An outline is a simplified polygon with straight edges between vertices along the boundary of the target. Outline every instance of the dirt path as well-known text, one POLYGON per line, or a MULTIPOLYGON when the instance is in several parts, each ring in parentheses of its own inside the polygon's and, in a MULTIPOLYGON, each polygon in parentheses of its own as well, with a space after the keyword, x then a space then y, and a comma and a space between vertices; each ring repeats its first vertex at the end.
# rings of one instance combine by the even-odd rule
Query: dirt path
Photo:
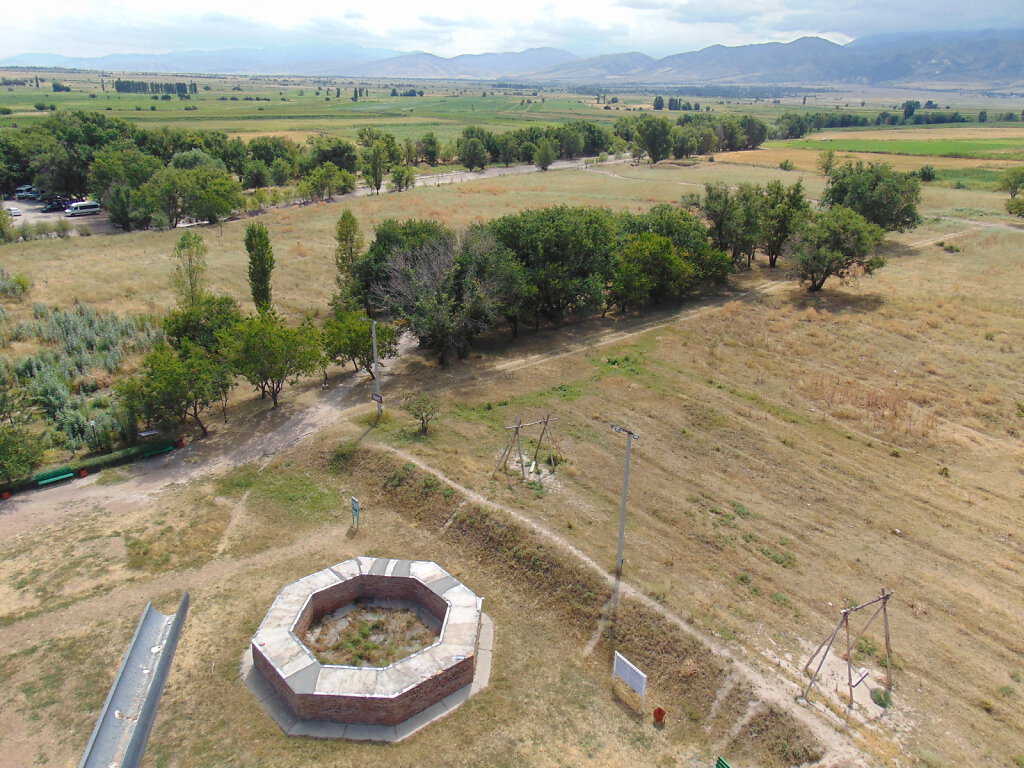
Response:
MULTIPOLYGON (((858 749, 837 728, 843 725, 833 714, 824 709, 806 702, 796 702, 802 690, 795 682, 783 679, 777 674, 769 677, 713 638, 697 630, 677 614, 623 580, 620 586, 621 594, 640 602, 644 607, 661 615, 688 635, 698 640, 720 658, 730 663, 736 675, 743 677, 751 684, 761 705, 767 702, 790 714, 795 720, 808 728, 827 750, 817 766, 851 766, 868 765, 858 749)), ((385 450, 416 466, 480 506, 501 512, 511 517, 545 540, 571 556, 592 571, 610 587, 614 588, 616 579, 588 555, 564 538, 520 511, 497 503, 451 479, 413 454, 391 446, 380 446, 385 450)), ((723 684, 731 688, 735 683, 734 676, 728 676, 723 684)))
MULTIPOLYGON (((196 441, 184 449, 121 470, 129 475, 123 483, 99 485, 96 476, 65 485, 19 494, 0 506, 0 542, 26 532, 42 529, 67 516, 101 506, 114 511, 135 509, 169 486, 219 474, 237 466, 269 458, 310 437, 367 402, 371 388, 364 376, 350 373, 338 378, 329 390, 309 386, 303 391, 295 390, 278 411, 254 410, 249 422, 216 429, 208 440, 196 441)), ((844 724, 828 711, 795 701, 800 687, 777 666, 764 667, 764 658, 739 658, 735 652, 691 626, 680 616, 624 581, 621 591, 664 617, 735 666, 736 671, 751 683, 759 698, 787 712, 810 729, 828 750, 820 765, 861 765, 866 763, 850 740, 838 730, 844 724)), ((530 355, 458 373, 465 376, 500 375, 624 341, 647 332, 715 312, 726 302, 751 299, 780 290, 790 283, 779 280, 710 300, 698 306, 619 331, 597 330, 582 335, 560 351, 530 355)), ((218 557, 196 570, 170 573, 74 604, 58 612, 64 620, 124 604, 125 599, 147 599, 156 592, 178 588, 184 578, 194 585, 210 584, 232 569, 247 568, 291 550, 291 546, 242 561, 218 557)), ((594 560, 565 539, 518 511, 498 504, 452 480, 414 456, 395 448, 386 448, 481 505, 505 512, 585 565, 612 585, 615 579, 594 560)), ((17 648, 42 625, 53 623, 53 614, 22 620, 0 630, 0 647, 17 648)), ((399 356, 383 375, 384 381, 407 367, 415 341, 404 339, 399 356)), ((1010 226, 949 218, 976 227, 1022 230, 1010 226)), ((932 245, 939 237, 911 244, 917 248, 932 245)), ((493 169, 497 176, 517 170, 493 169)), ((462 180, 471 174, 454 174, 462 180)))

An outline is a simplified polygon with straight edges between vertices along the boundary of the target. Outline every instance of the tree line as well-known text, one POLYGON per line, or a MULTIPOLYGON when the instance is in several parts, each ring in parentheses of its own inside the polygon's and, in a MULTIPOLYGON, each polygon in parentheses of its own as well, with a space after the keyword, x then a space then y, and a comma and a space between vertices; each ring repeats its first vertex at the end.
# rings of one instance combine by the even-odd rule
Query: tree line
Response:
MULTIPOLYGON (((110 450, 117 440, 133 442, 141 425, 194 421, 205 436, 212 413, 219 410, 226 420, 229 393, 242 380, 276 406, 286 384, 321 372, 326 385, 330 366, 351 364, 373 376, 372 331, 375 319, 380 359, 395 357, 400 333, 409 332, 442 363, 467 356, 480 336, 506 330, 514 338, 525 327, 560 324, 569 317, 676 304, 703 287, 723 282, 732 271, 749 268, 760 253, 774 269, 785 258, 792 277, 818 292, 829 278, 848 280, 878 270, 885 262, 875 251, 886 230, 907 230, 918 224, 919 179, 882 165, 857 163, 830 167, 820 206, 813 209, 800 183, 728 186, 714 183, 677 205, 660 204, 643 213, 564 205, 520 211, 456 232, 439 221, 386 219, 377 224, 368 248, 353 213, 344 210, 335 227, 334 271, 335 290, 322 322, 287 323, 274 309, 272 282, 275 263, 270 233, 260 219, 249 223, 244 234, 253 311, 245 313, 233 297, 213 293, 207 283, 207 246, 198 232, 184 232, 173 249, 175 308, 162 319, 161 335, 151 336, 138 373, 116 382, 114 399, 96 419, 67 404, 72 381, 100 363, 115 372, 124 358, 117 339, 131 337, 138 325, 102 318, 103 332, 92 336, 111 339, 74 369, 63 373, 56 364, 14 366, 1 378, 0 475, 17 466, 27 473, 42 454, 40 437, 22 425, 30 413, 39 412, 73 439, 98 450, 110 450)), ((61 316, 56 329, 72 322, 61 316)), ((24 289, 8 279, 11 291, 24 289)))

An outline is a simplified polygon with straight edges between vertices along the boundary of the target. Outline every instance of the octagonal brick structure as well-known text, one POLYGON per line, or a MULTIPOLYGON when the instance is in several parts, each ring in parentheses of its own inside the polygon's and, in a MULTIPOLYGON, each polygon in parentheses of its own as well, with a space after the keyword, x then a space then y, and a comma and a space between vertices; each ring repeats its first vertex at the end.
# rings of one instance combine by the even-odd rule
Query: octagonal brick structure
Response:
POLYGON ((359 557, 333 566, 289 584, 281 590, 250 643, 254 666, 298 719, 377 725, 396 725, 473 682, 481 625, 482 599, 434 562, 359 557), (358 599, 401 604, 426 611, 440 627, 437 642, 385 667, 359 667, 322 664, 300 639, 316 619, 358 599))

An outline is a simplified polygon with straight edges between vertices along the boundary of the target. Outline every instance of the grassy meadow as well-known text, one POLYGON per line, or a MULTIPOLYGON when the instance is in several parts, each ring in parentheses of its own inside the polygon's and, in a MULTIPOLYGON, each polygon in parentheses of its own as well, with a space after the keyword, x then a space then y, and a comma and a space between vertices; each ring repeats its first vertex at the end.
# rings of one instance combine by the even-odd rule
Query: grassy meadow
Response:
MULTIPOLYGON (((737 682, 725 661, 627 600, 614 630, 601 620, 605 586, 505 515, 481 512, 470 493, 480 494, 566 540, 609 572, 613 570, 624 443, 609 422, 635 430, 624 580, 790 693, 807 682, 801 666, 837 623, 840 610, 893 588, 894 705, 885 713, 846 712, 839 679, 828 676, 812 698, 872 765, 1024 765, 1024 647, 1021 636, 1024 391, 1020 381, 1024 227, 1006 214, 992 177, 1015 163, 1024 128, 971 124, 956 157, 937 154, 959 143, 959 128, 828 134, 851 141, 780 143, 687 166, 610 163, 588 169, 507 176, 267 211, 265 217, 275 251, 274 304, 292 320, 325 312, 333 284, 333 227, 342 209, 352 209, 368 239, 382 218, 437 218, 456 228, 528 207, 563 203, 640 210, 699 190, 706 181, 802 181, 813 199, 824 186, 815 164, 821 147, 911 170, 932 163, 940 177, 923 188, 921 228, 887 238, 887 267, 847 287, 831 281, 815 297, 761 264, 679 307, 576 321, 509 339, 502 331, 480 340, 469 359, 444 368, 414 351, 384 379, 385 419, 378 424, 367 406, 325 406, 343 384, 368 397, 367 384, 337 370, 326 393, 314 377, 286 390, 276 413, 240 386, 228 422, 168 464, 122 468, 0 508, 0 682, 9 694, 0 701, 0 765, 66 765, 78 760, 127 641, 147 599, 169 612, 187 588, 194 602, 144 764, 148 766, 391 765, 595 766, 711 764, 720 753, 739 765, 795 765, 817 756, 820 744, 737 682), (396 746, 285 739, 236 677, 241 652, 282 584, 357 554, 435 559, 483 596, 497 629, 491 687, 440 723, 396 746), (507 440, 505 425, 553 414, 561 464, 527 483, 493 471, 507 440), (611 695, 607 669, 613 634, 652 671, 652 705, 669 709, 668 726, 660 731, 611 695), (312 437, 238 466, 225 459, 240 445, 258 444, 312 413, 324 413, 312 437), (443 412, 424 437, 396 404, 425 389, 439 394, 443 412), (347 499, 364 500, 364 529, 348 531, 347 499), (450 487, 413 466, 413 459, 453 481, 450 487), (935 154, 891 154, 909 145, 935 154), (553 588, 554 573, 577 590, 553 588)), ((309 84, 254 82, 247 93, 286 91, 289 102, 243 102, 268 109, 256 119, 217 99, 237 81, 221 79, 195 102, 213 127, 240 133, 326 130, 353 135, 359 120, 395 131, 457 133, 470 115, 489 126, 601 113, 570 95, 551 96, 531 114, 513 98, 433 92, 420 99, 377 96, 357 104, 311 96, 309 84)), ((12 323, 29 314, 33 303, 159 314, 172 305, 170 252, 178 232, 144 232, 0 246, 0 267, 33 276, 29 298, 4 308, 12 323)), ((210 287, 249 304, 242 219, 198 230, 209 246, 210 287)), ((126 96, 117 108, 147 120, 197 119, 179 103, 126 96)), ((883 640, 876 624, 855 647, 871 688, 882 685, 883 640)))

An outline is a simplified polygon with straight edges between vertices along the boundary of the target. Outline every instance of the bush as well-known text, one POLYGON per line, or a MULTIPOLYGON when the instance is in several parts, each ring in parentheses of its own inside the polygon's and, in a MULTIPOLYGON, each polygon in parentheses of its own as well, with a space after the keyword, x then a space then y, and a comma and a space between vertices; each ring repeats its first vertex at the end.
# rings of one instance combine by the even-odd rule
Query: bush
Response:
POLYGON ((795 169, 794 163, 790 159, 786 159, 781 161, 779 165, 779 169, 786 171, 791 171, 795 169))
POLYGON ((924 165, 918 173, 918 177, 924 182, 930 182, 935 180, 937 175, 936 169, 930 165, 924 165))
POLYGON ((892 701, 892 692, 885 689, 877 688, 871 690, 870 695, 873 702, 878 706, 884 708, 888 708, 892 701))
POLYGON ((90 227, 86 224, 81 224, 77 226, 76 230, 79 236, 86 237, 91 236, 93 233, 90 227))
POLYGON ((0 296, 16 299, 20 299, 29 293, 33 285, 31 277, 21 272, 12 276, 0 267, 0 296))

